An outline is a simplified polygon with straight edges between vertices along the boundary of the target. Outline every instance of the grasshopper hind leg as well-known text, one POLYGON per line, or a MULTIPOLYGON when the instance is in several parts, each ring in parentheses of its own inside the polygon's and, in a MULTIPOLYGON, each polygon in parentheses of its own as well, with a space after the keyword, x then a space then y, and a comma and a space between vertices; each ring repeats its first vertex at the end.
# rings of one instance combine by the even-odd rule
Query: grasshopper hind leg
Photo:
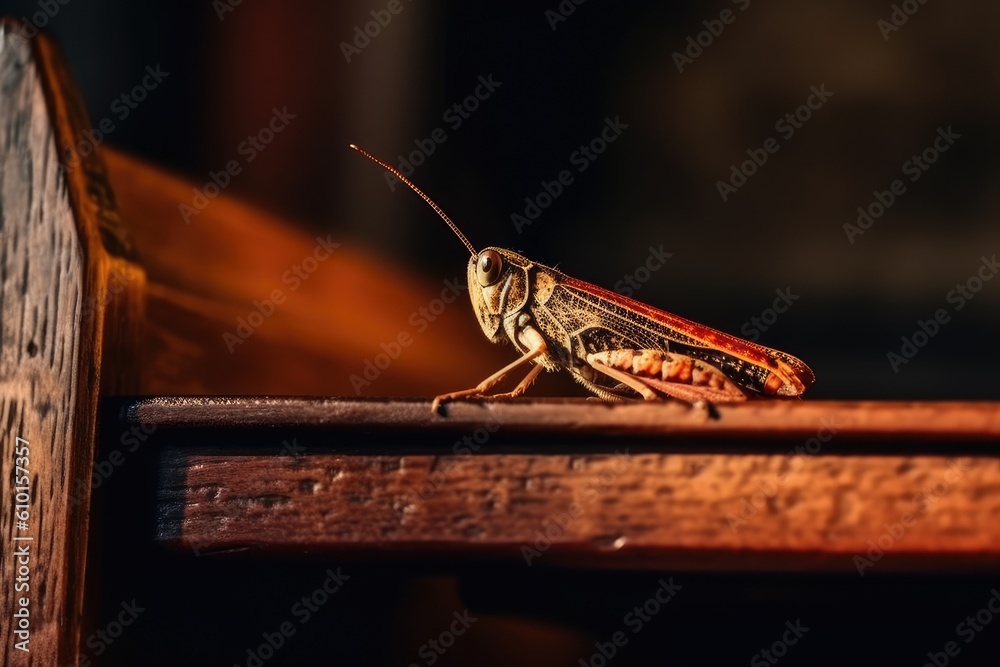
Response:
POLYGON ((631 350, 621 349, 589 354, 586 361, 594 370, 619 381, 638 392, 647 400, 657 400, 664 395, 694 406, 704 406, 710 403, 727 403, 744 401, 748 397, 743 391, 717 368, 706 362, 683 355, 656 350, 631 350))
POLYGON ((645 383, 638 378, 620 370, 611 367, 599 361, 593 360, 588 360, 592 368, 616 380, 639 393, 644 400, 659 400, 659 395, 645 383))
POLYGON ((578 372, 573 372, 572 376, 576 381, 594 394, 598 399, 610 402, 623 402, 633 397, 627 395, 624 391, 628 388, 623 382, 612 388, 603 387, 588 379, 578 372))

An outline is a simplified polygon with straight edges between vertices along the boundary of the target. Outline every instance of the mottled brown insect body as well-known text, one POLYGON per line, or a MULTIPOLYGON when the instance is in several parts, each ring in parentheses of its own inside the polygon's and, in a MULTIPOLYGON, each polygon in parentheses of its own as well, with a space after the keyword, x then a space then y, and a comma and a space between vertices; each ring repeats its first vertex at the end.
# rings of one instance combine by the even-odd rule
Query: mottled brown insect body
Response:
POLYGON ((437 397, 434 404, 464 396, 483 395, 511 371, 532 363, 529 373, 513 391, 498 396, 516 396, 523 393, 541 370, 567 370, 581 384, 606 401, 640 397, 649 400, 670 396, 690 403, 743 401, 749 396, 799 396, 815 381, 811 369, 795 357, 704 326, 580 280, 502 248, 491 247, 477 252, 444 212, 398 171, 357 147, 353 148, 393 173, 433 207, 472 253, 467 270, 470 299, 484 333, 493 343, 510 340, 522 356, 474 388, 437 397))

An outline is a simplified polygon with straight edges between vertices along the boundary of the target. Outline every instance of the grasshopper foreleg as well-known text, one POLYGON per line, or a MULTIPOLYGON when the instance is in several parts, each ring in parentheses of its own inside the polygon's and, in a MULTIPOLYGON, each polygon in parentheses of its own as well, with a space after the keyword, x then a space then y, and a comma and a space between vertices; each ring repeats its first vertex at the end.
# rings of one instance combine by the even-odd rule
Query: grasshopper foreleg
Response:
MULTIPOLYGON (((547 346, 541 335, 530 326, 526 326, 519 333, 520 340, 530 348, 520 358, 495 373, 471 389, 453 392, 435 397, 432 403, 432 411, 437 412, 442 402, 448 401, 458 398, 483 395, 514 370, 532 361, 547 352, 547 346)), ((543 366, 537 365, 532 368, 521 382, 510 392, 496 395, 504 398, 521 396, 541 371, 543 366)))

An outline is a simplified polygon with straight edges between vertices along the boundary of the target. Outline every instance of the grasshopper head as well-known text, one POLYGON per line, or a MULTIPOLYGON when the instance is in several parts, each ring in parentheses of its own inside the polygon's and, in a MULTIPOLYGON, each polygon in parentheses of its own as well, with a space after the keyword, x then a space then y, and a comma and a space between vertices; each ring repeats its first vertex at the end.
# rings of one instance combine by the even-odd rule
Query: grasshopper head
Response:
POLYGON ((490 247, 479 252, 471 257, 467 269, 468 289, 473 308, 484 333, 492 342, 497 343, 503 339, 503 320, 513 316, 522 311, 528 302, 527 269, 531 263, 524 257, 503 248, 490 247))

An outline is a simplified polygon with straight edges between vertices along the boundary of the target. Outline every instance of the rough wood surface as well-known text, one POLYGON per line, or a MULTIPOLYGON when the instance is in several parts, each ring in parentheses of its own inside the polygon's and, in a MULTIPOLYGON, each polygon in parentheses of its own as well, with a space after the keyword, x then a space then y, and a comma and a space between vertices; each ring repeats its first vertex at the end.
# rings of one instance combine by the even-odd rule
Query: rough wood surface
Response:
POLYGON ((491 454, 478 456, 389 455, 223 456, 174 450, 164 460, 164 484, 160 492, 160 539, 203 554, 215 552, 338 552, 338 558, 407 557, 465 558, 477 556, 550 565, 571 564, 585 567, 748 570, 857 570, 855 556, 870 559, 876 571, 912 568, 1000 567, 1000 460, 919 456, 806 456, 792 461, 783 455, 640 454, 604 455, 491 454), (869 554, 873 543, 882 550, 869 554))
POLYGON ((90 490, 85 484, 75 503, 70 500, 78 479, 89 480, 94 453, 96 412, 99 392, 135 391, 136 384, 123 373, 102 373, 102 358, 113 356, 119 370, 135 366, 117 342, 138 337, 132 328, 140 322, 142 273, 127 261, 130 251, 97 155, 79 156, 74 146, 87 125, 83 109, 51 44, 43 35, 25 40, 14 23, 0 22, 0 210, 2 214, 2 347, 0 351, 0 418, 3 424, 2 456, 3 498, 0 529, 0 663, 11 665, 75 664, 83 616, 90 490), (17 437, 29 442, 30 499, 26 526, 15 525, 13 487, 17 437), (30 653, 18 649, 14 613, 22 596, 30 599, 30 653), (28 544, 30 580, 23 579, 23 558, 14 558, 15 548, 28 544), (123 289, 111 289, 112 273, 126 277, 123 289), (31 587, 15 591, 15 575, 31 587), (14 537, 31 537, 15 543, 14 537))
POLYGON ((162 542, 204 553, 337 553, 339 557, 477 557, 596 567, 630 567, 799 570, 996 569, 1000 564, 1000 405, 983 403, 762 402, 720 407, 718 418, 703 421, 690 409, 670 403, 607 404, 568 400, 454 403, 447 417, 433 416, 426 401, 370 401, 283 399, 129 399, 119 407, 126 424, 157 426, 162 454, 158 536, 162 542), (277 455, 279 442, 292 442, 296 448, 277 455))
POLYGON ((713 414, 672 401, 612 403, 586 399, 526 399, 497 402, 470 400, 447 403, 444 414, 434 414, 427 400, 260 397, 163 397, 124 399, 120 406, 123 419, 131 423, 179 428, 298 426, 427 429, 471 429, 490 421, 502 423, 505 431, 518 430, 553 434, 672 435, 698 438, 721 437, 812 437, 820 430, 834 426, 839 438, 878 438, 907 442, 917 440, 1000 440, 1000 404, 992 402, 909 402, 769 400, 714 406, 713 414))

